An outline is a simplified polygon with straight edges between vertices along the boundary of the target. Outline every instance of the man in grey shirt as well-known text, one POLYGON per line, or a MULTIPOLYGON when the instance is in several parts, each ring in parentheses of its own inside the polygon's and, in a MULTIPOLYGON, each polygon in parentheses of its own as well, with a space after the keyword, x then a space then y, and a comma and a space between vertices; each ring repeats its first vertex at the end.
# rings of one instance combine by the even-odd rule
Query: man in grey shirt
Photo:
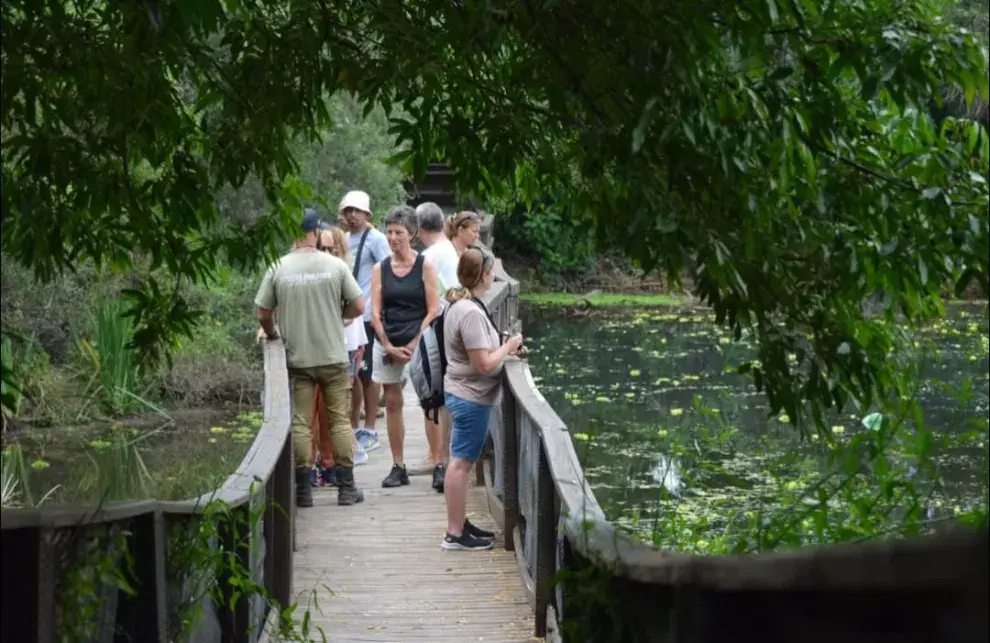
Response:
MULTIPOLYGON (((373 226, 369 195, 362 191, 351 191, 344 196, 339 205, 338 212, 349 233, 349 248, 354 261, 353 273, 367 301, 370 301, 372 267, 391 255, 391 251, 385 235, 373 226)), ((365 348, 363 361, 356 375, 357 381, 352 389, 351 421, 356 431, 356 437, 364 446, 375 437, 375 425, 382 387, 372 381, 372 359, 375 334, 371 322, 371 306, 364 310, 364 321, 368 342, 365 348), (362 402, 365 413, 365 426, 359 425, 362 402)))

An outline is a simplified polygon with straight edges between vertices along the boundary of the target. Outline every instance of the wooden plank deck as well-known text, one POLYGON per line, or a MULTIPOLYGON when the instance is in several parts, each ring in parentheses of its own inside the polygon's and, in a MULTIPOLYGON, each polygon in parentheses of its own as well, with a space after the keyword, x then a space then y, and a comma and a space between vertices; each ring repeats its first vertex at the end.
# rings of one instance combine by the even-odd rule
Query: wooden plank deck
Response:
MULTIPOLYGON (((481 552, 446 551, 439 547, 446 527, 444 497, 432 489, 430 475, 412 475, 410 486, 384 490, 380 484, 392 464, 383 419, 378 420, 378 431, 383 446, 371 453, 368 464, 355 468, 356 483, 365 491, 365 503, 349 507, 337 507, 334 488, 314 488, 314 508, 300 510, 297 519, 297 549, 294 559, 294 589, 300 609, 309 604, 313 623, 323 629, 329 641, 342 643, 363 642, 412 643, 417 641, 454 642, 518 643, 533 640, 534 624, 513 554, 504 550, 501 535, 492 550, 481 552)), ((428 453, 421 409, 407 388, 405 404, 406 435, 405 457, 409 471, 422 470, 428 453)), ((471 488, 468 515, 477 525, 494 530, 481 488, 471 488)))

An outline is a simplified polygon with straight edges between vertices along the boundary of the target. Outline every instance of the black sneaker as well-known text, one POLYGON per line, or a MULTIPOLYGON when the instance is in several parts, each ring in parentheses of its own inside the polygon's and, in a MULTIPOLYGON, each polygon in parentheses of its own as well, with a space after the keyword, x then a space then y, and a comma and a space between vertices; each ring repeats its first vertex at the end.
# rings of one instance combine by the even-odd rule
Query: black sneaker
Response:
POLYGON ((382 482, 382 487, 386 488, 390 488, 408 485, 410 484, 408 473, 405 467, 394 463, 389 473, 382 482))
POLYGON ((432 488, 440 493, 444 493, 445 466, 441 463, 436 465, 433 471, 432 488))
POLYGON ((472 524, 469 520, 465 520, 463 529, 463 533, 466 533, 478 539, 489 540, 493 540, 495 536, 494 532, 487 531, 472 524))
POLYGON ((448 550, 486 550, 491 549, 493 545, 492 541, 477 538, 465 531, 459 536, 454 536, 447 533, 441 544, 442 548, 448 550))

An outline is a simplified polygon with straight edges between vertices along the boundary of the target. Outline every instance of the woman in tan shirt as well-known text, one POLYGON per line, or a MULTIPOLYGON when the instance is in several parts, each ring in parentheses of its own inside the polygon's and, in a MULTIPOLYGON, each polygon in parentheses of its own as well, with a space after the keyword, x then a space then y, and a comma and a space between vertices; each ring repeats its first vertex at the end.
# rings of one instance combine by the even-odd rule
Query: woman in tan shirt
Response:
POLYGON ((478 248, 467 248, 460 257, 457 274, 461 287, 448 290, 446 298, 450 305, 444 315, 444 344, 447 366, 444 382, 445 405, 452 419, 450 458, 444 482, 444 491, 447 508, 447 532, 441 546, 445 549, 479 550, 491 548, 494 534, 476 527, 465 518, 469 473, 482 452, 493 407, 498 397, 504 358, 519 353, 523 336, 516 335, 501 343, 499 333, 480 297, 489 290, 494 280, 494 258, 478 248))

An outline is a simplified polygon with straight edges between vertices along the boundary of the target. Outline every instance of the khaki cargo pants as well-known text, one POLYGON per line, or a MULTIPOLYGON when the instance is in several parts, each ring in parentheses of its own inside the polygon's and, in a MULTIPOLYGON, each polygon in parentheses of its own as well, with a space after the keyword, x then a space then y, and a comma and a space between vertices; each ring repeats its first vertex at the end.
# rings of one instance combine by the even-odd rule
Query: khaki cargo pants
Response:
POLYGON ((353 467, 352 431, 349 420, 351 379, 348 375, 348 363, 342 363, 325 366, 288 369, 293 406, 292 431, 296 467, 313 467, 311 419, 314 407, 316 387, 320 389, 326 410, 327 424, 318 423, 321 433, 328 427, 329 436, 323 435, 318 436, 318 443, 325 443, 328 437, 332 447, 335 465, 345 467, 353 467))

